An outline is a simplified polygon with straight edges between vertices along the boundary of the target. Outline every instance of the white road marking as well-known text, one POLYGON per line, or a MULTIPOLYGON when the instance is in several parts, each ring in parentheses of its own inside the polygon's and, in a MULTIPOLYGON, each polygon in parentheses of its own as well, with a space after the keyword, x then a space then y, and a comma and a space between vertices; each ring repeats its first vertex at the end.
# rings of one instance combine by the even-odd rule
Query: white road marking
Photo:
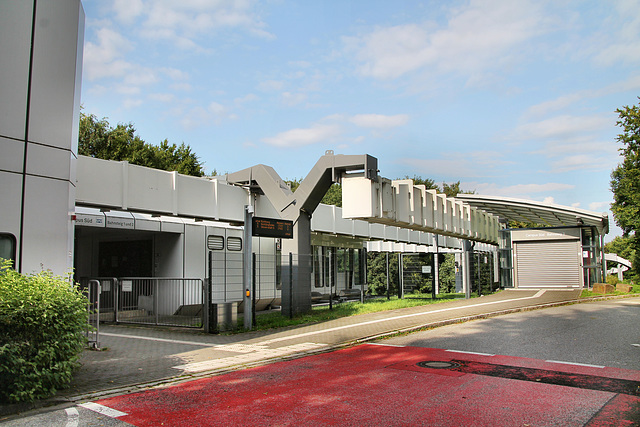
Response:
POLYGON ((241 355, 213 359, 200 362, 196 362, 183 365, 175 366, 173 368, 193 373, 223 368, 235 365, 258 361, 264 359, 273 358, 290 354, 326 347, 327 344, 307 342, 273 349, 270 349, 262 345, 238 345, 220 346, 219 349, 223 351, 234 351, 242 353, 241 355))
POLYGON ((89 402, 77 405, 93 411, 110 417, 115 418, 127 415, 128 414, 123 412, 92 402, 89 402))
POLYGON ((479 352, 464 351, 456 350, 445 350, 446 352, 450 352, 466 354, 475 355, 487 356, 491 357, 495 356, 495 354, 491 354, 479 352))
POLYGON ((197 346, 212 347, 218 347, 222 345, 218 344, 206 343, 198 342, 166 339, 160 338, 150 337, 131 335, 100 332, 100 336, 109 336, 121 338, 127 338, 152 341, 163 342, 178 344, 184 344, 197 346))
POLYGON ((589 367, 598 368, 602 369, 606 367, 604 366, 597 365, 578 363, 561 361, 551 360, 546 360, 545 362, 561 364, 578 366, 589 367))
POLYGON ((73 407, 65 409, 65 411, 67 415, 67 420, 66 427, 77 427, 79 422, 79 414, 76 408, 73 407))
POLYGON ((633 346, 640 347, 640 344, 630 344, 633 346))
MULTIPOLYGON (((340 330, 368 325, 378 323, 391 321, 400 319, 427 315, 431 314, 464 309, 469 308, 469 306, 463 306, 459 307, 452 307, 429 311, 397 316, 389 318, 385 318, 354 324, 345 325, 332 328, 313 331, 308 332, 295 335, 286 336, 272 339, 261 342, 261 344, 268 344, 310 336, 324 333, 333 332, 340 330)), ((538 298, 547 291, 545 290, 540 290, 535 295, 528 297, 508 299, 509 300, 492 301, 472 305, 475 307, 505 303, 538 298)))

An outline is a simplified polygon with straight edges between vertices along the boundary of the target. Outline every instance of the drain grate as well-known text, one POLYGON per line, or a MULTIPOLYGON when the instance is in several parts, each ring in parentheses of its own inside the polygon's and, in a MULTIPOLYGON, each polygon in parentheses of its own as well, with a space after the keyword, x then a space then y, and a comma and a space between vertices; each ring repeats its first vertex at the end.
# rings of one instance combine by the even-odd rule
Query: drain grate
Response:
POLYGON ((426 368, 437 369, 448 369, 457 368, 461 366, 460 364, 454 362, 446 361, 423 361, 415 364, 420 367, 426 368))

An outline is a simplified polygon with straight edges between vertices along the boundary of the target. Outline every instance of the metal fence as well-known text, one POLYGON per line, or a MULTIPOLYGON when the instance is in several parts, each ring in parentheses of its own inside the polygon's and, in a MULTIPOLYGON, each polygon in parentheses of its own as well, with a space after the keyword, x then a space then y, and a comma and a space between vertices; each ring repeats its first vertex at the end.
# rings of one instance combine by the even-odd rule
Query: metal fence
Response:
POLYGON ((96 349, 100 347, 99 338, 100 314, 101 292, 101 286, 99 280, 89 280, 84 287, 80 288, 87 298, 88 323, 85 335, 86 334, 88 345, 96 349))
POLYGON ((203 324, 203 280, 196 278, 122 278, 118 280, 117 294, 116 323, 129 323, 200 328, 203 324))
POLYGON ((203 326, 203 299, 204 293, 203 280, 198 278, 103 278, 81 279, 79 282, 82 289, 92 290, 91 282, 99 284, 98 299, 99 312, 93 314, 94 321, 126 323, 199 328, 203 326))

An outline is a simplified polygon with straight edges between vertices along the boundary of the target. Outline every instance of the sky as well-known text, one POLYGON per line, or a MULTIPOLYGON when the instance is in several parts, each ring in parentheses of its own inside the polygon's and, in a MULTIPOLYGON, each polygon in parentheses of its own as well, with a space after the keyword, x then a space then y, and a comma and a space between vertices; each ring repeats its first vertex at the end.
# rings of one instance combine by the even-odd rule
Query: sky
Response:
POLYGON ((606 241, 620 233, 609 210, 611 201, 610 174, 620 161, 616 109, 640 103, 640 8, 636 0, 518 0, 446 1, 364 0, 235 0, 83 0, 85 23, 82 93, 83 112, 116 123, 132 123, 143 140, 156 145, 165 139, 172 143, 189 145, 204 164, 206 173, 230 173, 258 164, 270 165, 283 179, 302 179, 328 149, 337 154, 368 154, 377 158, 381 176, 392 179, 417 176, 449 183, 461 181, 461 189, 479 194, 527 199, 609 213, 612 229, 606 241))

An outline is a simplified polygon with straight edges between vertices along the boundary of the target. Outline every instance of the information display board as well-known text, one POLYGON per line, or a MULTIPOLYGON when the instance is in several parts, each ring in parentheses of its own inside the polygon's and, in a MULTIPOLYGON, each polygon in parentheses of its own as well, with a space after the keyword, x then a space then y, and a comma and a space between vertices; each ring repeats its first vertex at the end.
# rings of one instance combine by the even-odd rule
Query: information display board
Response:
POLYGON ((293 238, 293 221, 280 219, 253 217, 252 226, 252 235, 260 237, 288 238, 289 239, 293 238))

